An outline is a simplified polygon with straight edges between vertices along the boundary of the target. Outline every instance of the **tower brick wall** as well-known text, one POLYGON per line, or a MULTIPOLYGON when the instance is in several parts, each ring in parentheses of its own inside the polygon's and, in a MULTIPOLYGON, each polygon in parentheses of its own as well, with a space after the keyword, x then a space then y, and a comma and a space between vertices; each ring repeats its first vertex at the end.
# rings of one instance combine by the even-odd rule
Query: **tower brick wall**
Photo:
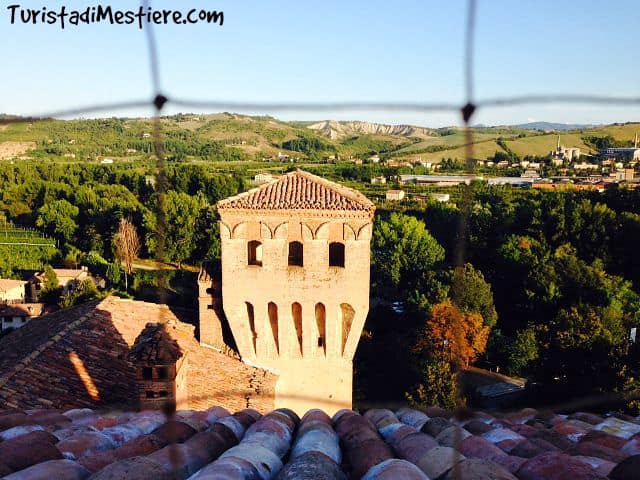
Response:
MULTIPOLYGON (((246 363, 268 369, 278 375, 275 390, 275 407, 287 407, 302 413, 311 408, 322 408, 329 413, 352 406, 352 362, 368 311, 369 295, 370 246, 374 205, 361 194, 303 172, 295 172, 257 189, 219 203, 222 256, 221 267, 223 307, 241 357, 246 363)), ((201 333, 208 330, 201 317, 201 333)), ((205 323, 213 320, 205 316, 205 323)))

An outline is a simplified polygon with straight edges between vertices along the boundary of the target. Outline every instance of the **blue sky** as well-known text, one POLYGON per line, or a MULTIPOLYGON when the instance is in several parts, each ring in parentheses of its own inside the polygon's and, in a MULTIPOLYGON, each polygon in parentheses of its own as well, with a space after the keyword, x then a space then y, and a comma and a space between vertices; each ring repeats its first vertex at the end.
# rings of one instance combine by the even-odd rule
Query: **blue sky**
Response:
MULTIPOLYGON (((365 1, 241 0, 151 1, 153 7, 178 9, 203 8, 225 11, 225 26, 189 25, 154 26, 159 47, 162 88, 168 96, 229 101, 414 101, 463 102, 463 36, 466 0, 365 1)), ((477 99, 524 94, 592 93, 602 95, 640 96, 640 57, 638 53, 637 27, 640 17, 636 0, 597 1, 593 0, 478 0, 475 71, 477 99)), ((134 26, 93 25, 65 28, 47 25, 11 25, 6 7, 21 0, 3 2, 0 13, 1 51, 3 67, 0 112, 30 114, 82 105, 147 98, 152 94, 144 33, 134 26)), ((608 123, 618 121, 640 121, 640 107, 546 106, 529 105, 479 111, 473 123, 500 124, 543 120, 575 123, 608 123)), ((332 112, 288 113, 273 111, 274 116, 285 119, 351 119, 436 126, 459 124, 457 114, 407 114, 388 112, 332 112)), ((33 8, 83 8, 96 2, 25 0, 21 6, 33 8)), ((111 0, 113 8, 137 8, 137 3, 111 0)), ((150 115, 147 110, 111 112, 107 115, 150 115)))

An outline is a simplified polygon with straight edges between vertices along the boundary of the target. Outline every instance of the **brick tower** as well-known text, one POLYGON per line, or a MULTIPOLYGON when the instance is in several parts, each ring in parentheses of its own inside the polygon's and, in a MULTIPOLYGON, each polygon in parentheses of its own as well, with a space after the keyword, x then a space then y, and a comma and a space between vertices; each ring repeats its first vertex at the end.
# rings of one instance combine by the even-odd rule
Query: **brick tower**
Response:
MULTIPOLYGON (((288 407, 302 414, 309 408, 322 408, 329 413, 352 406, 352 362, 369 308, 370 243, 375 206, 363 194, 302 171, 295 171, 257 188, 219 202, 221 246, 222 305, 239 352, 246 363, 268 369, 278 374, 275 407, 288 407)), ((200 319, 200 332, 216 332, 217 339, 220 326, 208 325, 217 321, 210 308, 200 319)))

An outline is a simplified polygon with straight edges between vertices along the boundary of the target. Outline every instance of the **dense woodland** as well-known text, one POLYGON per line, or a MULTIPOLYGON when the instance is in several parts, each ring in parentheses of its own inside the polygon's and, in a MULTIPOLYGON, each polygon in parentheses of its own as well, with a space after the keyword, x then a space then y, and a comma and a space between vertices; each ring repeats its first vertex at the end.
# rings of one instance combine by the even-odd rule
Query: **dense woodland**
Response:
MULTIPOLYGON (((356 359, 356 395, 367 400, 408 398, 417 403, 453 404, 462 401, 456 387, 457 372, 474 362, 529 379, 548 399, 610 391, 625 392, 640 387, 640 351, 630 340, 630 328, 640 326, 640 258, 635 254, 640 241, 640 192, 621 189, 604 192, 548 192, 489 186, 478 183, 457 190, 457 205, 434 203, 378 204, 372 246, 372 306, 356 359)), ((247 179, 236 170, 220 171, 203 164, 173 163, 167 168, 166 193, 162 195, 166 216, 166 231, 159 232, 157 210, 159 196, 153 163, 105 165, 22 162, 0 164, 0 222, 37 230, 57 245, 55 249, 7 247, 0 253, 0 276, 20 276, 36 256, 41 264, 66 265, 86 264, 106 278, 110 289, 145 298, 145 288, 154 285, 153 272, 137 272, 126 290, 121 264, 115 259, 114 236, 122 218, 130 219, 142 240, 140 258, 155 258, 160 234, 165 246, 162 259, 179 267, 184 264, 194 266, 220 255, 215 202, 248 188, 247 179)), ((187 306, 194 296, 183 292, 196 285, 189 269, 172 271, 173 298, 187 306)), ((352 167, 331 166, 330 177, 355 186, 364 180, 352 167)))

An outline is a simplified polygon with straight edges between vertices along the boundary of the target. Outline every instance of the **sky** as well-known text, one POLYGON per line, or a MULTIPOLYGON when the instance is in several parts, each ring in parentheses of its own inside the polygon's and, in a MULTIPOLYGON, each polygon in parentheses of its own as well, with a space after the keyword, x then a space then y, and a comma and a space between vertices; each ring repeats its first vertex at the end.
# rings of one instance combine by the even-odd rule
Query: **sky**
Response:
MULTIPOLYGON (((158 45, 161 89, 170 98, 251 102, 321 102, 344 101, 465 103, 463 50, 466 0, 349 0, 172 0, 150 0, 151 7, 188 11, 192 8, 224 11, 224 25, 154 25, 158 45)), ((640 13, 637 0, 478 0, 474 68, 475 100, 525 94, 588 94, 640 97, 640 59, 637 36, 640 13)), ((83 9, 98 2, 39 0, 12 0, 0 2, 0 52, 3 67, 0 71, 0 112, 25 115, 68 109, 78 106, 148 99, 153 95, 145 34, 134 25, 97 24, 73 26, 10 23, 9 4, 34 9, 83 9)), ((617 107, 558 104, 479 109, 471 123, 493 125, 545 121, 589 124, 640 121, 640 104, 617 107)), ((461 124, 458 113, 409 113, 384 111, 278 112, 267 113, 285 120, 343 119, 436 127, 461 124)), ((150 116, 150 108, 85 115, 92 116, 150 116)), ((138 9, 135 1, 103 0, 102 6, 111 5, 115 9, 138 9)), ((195 110, 168 108, 170 114, 195 110)))

